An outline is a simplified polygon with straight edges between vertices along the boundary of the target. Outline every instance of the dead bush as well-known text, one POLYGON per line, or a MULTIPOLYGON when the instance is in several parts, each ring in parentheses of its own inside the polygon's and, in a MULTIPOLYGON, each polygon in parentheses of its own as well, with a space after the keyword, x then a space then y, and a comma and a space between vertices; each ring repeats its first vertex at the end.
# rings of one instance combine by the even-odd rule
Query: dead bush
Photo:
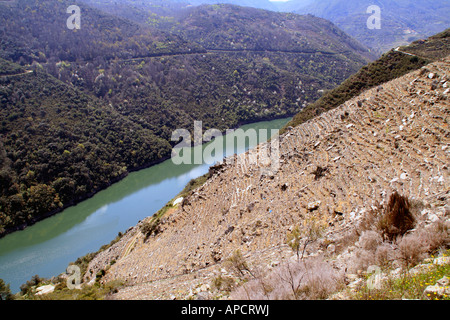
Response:
POLYGON ((332 294, 342 289, 344 285, 344 274, 336 271, 331 265, 319 258, 315 258, 307 262, 305 267, 307 271, 302 282, 303 284, 299 289, 299 298, 303 300, 311 300, 326 299, 332 294))
POLYGON ((352 257, 350 261, 349 269, 353 272, 357 272, 359 270, 366 270, 369 266, 377 263, 376 254, 378 247, 382 244, 383 240, 380 234, 372 230, 363 231, 359 239, 356 243, 356 248, 353 252, 352 257))
POLYGON ((375 252, 375 259, 376 265, 385 268, 389 266, 391 262, 395 260, 395 251, 394 246, 389 243, 383 242, 382 244, 378 246, 375 252))
POLYGON ((429 226, 406 235, 396 241, 398 249, 397 257, 405 267, 411 267, 422 261, 428 254, 436 252, 440 249, 447 249, 450 245, 450 239, 449 226, 443 220, 438 220, 429 226))
POLYGON ((369 251, 375 252, 380 244, 384 241, 383 240, 379 233, 378 233, 374 231, 370 230, 368 231, 364 231, 361 235, 356 245, 362 249, 369 251))
POLYGON ((409 202, 407 198, 395 192, 391 194, 384 212, 378 222, 378 228, 382 233, 385 238, 392 241, 405 234, 409 230, 413 229, 415 225, 416 220, 415 218, 409 209, 409 202))
POLYGON ((357 248, 352 252, 352 256, 349 260, 348 267, 349 271, 353 273, 357 273, 359 271, 366 271, 369 266, 374 265, 376 264, 376 260, 374 252, 370 251, 361 248, 357 248))
POLYGON ((372 208, 363 215, 360 220, 357 224, 355 231, 358 240, 363 231, 372 230, 376 231, 378 230, 377 226, 383 212, 383 208, 380 204, 379 206, 372 208))
POLYGON ((422 247, 426 247, 429 253, 437 252, 440 248, 444 250, 450 248, 450 229, 448 223, 440 219, 435 222, 431 225, 416 232, 422 247))
POLYGON ((397 244, 398 248, 397 252, 398 258, 404 266, 408 268, 414 266, 425 258, 429 248, 426 244, 422 243, 420 237, 418 233, 414 233, 404 236, 397 240, 397 244))
POLYGON ((334 269, 326 262, 320 258, 314 258, 294 263, 287 261, 270 272, 266 277, 251 280, 235 290, 230 298, 240 300, 244 299, 255 300, 265 299, 274 300, 292 300, 296 299, 305 300, 310 300, 325 299, 330 295, 342 289, 344 285, 344 280, 343 273, 338 272, 334 269))

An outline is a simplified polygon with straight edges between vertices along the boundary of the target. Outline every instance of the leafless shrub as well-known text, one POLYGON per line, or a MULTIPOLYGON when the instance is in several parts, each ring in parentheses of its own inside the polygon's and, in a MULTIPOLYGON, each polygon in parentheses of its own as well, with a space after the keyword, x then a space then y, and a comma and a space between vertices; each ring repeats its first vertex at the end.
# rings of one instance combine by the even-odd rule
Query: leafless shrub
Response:
POLYGON ((397 240, 398 252, 398 258, 404 266, 408 268, 413 266, 425 258, 425 255, 429 248, 422 243, 421 242, 420 237, 415 233, 404 236, 397 240))
POLYGON ((385 268, 389 266, 389 264, 395 260, 395 249, 393 245, 389 243, 384 242, 376 248, 375 255, 375 259, 376 265, 385 268))
POLYGON ((288 262, 281 267, 278 273, 280 279, 289 289, 289 294, 286 293, 286 290, 283 290, 282 293, 286 294, 287 297, 291 297, 296 300, 299 298, 299 290, 302 284, 302 281, 306 273, 302 265, 298 263, 293 264, 288 261, 288 262))
POLYGON ((384 241, 383 240, 379 233, 378 233, 374 231, 370 230, 368 231, 364 231, 361 235, 357 243, 357 246, 365 250, 375 252, 380 244, 384 241))
POLYGON ((356 243, 356 248, 353 253, 352 257, 350 261, 349 269, 355 272, 359 270, 366 270, 369 266, 377 263, 376 254, 378 247, 382 244, 383 240, 380 234, 372 230, 363 231, 359 239, 356 243))
POLYGON ((440 249, 447 249, 450 245, 450 232, 448 224, 441 220, 438 220, 431 225, 422 229, 413 232, 404 236, 400 239, 397 240, 398 252, 397 257, 402 262, 405 267, 410 267, 415 265, 421 261, 430 253, 436 252, 440 249))
POLYGON ((364 231, 371 230, 377 231, 378 229, 377 228, 379 220, 380 220, 383 213, 383 207, 381 205, 372 208, 364 214, 358 223, 355 230, 354 230, 357 238, 359 239, 359 237, 364 231))
POLYGON ((311 300, 324 299, 328 298, 331 294, 336 292, 343 288, 344 284, 344 274, 336 271, 332 266, 319 258, 308 260, 305 267, 307 271, 303 280, 303 284, 299 290, 299 298, 303 300, 311 300))
POLYGON ((450 247, 450 229, 449 224, 444 221, 440 219, 431 225, 425 228, 418 230, 414 233, 420 243, 421 247, 426 248, 429 253, 435 252, 441 249, 446 249, 450 247))
POLYGON ((275 288, 273 287, 274 283, 271 279, 254 279, 250 281, 239 287, 232 292, 230 296, 234 300, 273 300, 274 292, 273 292, 275 288))
POLYGON ((348 266, 349 271, 354 272, 362 271, 367 270, 368 267, 375 264, 376 262, 375 256, 373 252, 360 248, 356 248, 353 252, 351 258, 349 259, 348 266))
POLYGON ((344 284, 343 274, 338 272, 327 263, 320 258, 315 258, 293 263, 288 261, 276 268, 265 277, 252 280, 238 288, 231 295, 231 299, 246 299, 255 300, 259 299, 282 300, 288 300, 299 299, 306 300, 325 299, 331 294, 340 290, 344 284))

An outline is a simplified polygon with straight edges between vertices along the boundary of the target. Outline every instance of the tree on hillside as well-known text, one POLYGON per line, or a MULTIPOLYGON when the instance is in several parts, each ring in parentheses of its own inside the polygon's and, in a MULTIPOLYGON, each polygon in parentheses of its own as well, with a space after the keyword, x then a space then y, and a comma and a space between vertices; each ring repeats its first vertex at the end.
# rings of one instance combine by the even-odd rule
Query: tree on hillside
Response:
POLYGON ((13 296, 10 289, 10 285, 5 283, 3 279, 0 279, 0 300, 13 300, 13 296))

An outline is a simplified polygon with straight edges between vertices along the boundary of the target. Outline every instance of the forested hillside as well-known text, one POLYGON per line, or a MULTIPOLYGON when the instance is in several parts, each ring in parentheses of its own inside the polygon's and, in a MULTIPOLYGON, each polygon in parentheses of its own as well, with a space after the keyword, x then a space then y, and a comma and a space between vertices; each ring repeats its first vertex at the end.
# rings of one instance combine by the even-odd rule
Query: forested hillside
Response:
MULTIPOLYGON (((159 160, 170 153, 170 145, 147 130, 117 113, 114 109, 94 97, 84 94, 39 70, 16 76, 0 76, 0 134, 2 138, 0 142, 1 151, 0 156, 0 234, 7 228, 30 223, 38 218, 84 198, 88 195, 105 187, 126 175, 128 169, 146 165, 159 160)), ((21 70, 19 66, 6 63, 2 61, 1 65, 9 65, 9 69, 21 70)))
POLYGON ((141 23, 114 16, 80 3, 82 16, 80 29, 69 30, 66 25, 68 6, 75 3, 64 0, 20 0, 0 5, 0 58, 0 115, 1 168, 0 173, 0 234, 31 223, 66 206, 77 202, 118 180, 129 172, 167 158, 170 154, 171 134, 177 128, 192 129, 195 120, 201 120, 205 129, 214 127, 223 130, 254 121, 291 116, 354 73, 369 60, 368 51, 331 24, 321 19, 224 5, 199 8, 179 17, 179 22, 188 32, 177 29, 160 30, 141 23), (230 41, 236 43, 236 51, 230 41), (208 32, 208 27, 217 25, 208 32))
POLYGON ((193 7, 186 10, 181 14, 180 22, 172 29, 184 38, 197 42, 208 49, 225 49, 234 50, 238 49, 255 50, 306 52, 340 53, 349 54, 353 51, 363 55, 370 56, 368 50, 328 21, 307 15, 303 16, 286 13, 279 13, 258 9, 219 4, 219 5, 193 7))

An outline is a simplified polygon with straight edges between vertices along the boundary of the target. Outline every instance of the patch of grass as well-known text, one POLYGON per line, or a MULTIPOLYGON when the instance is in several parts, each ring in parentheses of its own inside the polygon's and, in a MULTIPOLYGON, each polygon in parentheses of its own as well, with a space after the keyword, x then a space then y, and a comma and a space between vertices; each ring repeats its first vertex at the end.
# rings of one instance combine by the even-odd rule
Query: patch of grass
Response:
POLYGON ((56 287, 54 292, 46 295, 38 296, 33 297, 34 300, 106 300, 110 294, 116 293, 123 284, 121 281, 116 280, 105 284, 96 283, 90 286, 84 286, 80 289, 76 289, 70 290, 62 283, 56 287))
POLYGON ((145 236, 145 240, 147 240, 150 236, 158 234, 160 231, 159 225, 160 223, 160 219, 158 216, 154 216, 140 226, 140 230, 145 236))
POLYGON ((209 177, 209 173, 207 173, 207 174, 191 180, 179 194, 176 198, 183 197, 185 197, 192 191, 203 185, 207 181, 209 177))
MULTIPOLYGON (((415 274, 415 275, 405 272, 399 278, 390 277, 382 283, 380 288, 371 290, 365 285, 352 295, 352 299, 361 300, 387 300, 410 299, 426 299, 423 293, 426 288, 431 285, 435 285, 438 280, 445 276, 450 274, 450 264, 440 265, 429 264, 428 270, 422 273, 415 274)), ((450 296, 444 296, 442 300, 450 300, 450 296)))

